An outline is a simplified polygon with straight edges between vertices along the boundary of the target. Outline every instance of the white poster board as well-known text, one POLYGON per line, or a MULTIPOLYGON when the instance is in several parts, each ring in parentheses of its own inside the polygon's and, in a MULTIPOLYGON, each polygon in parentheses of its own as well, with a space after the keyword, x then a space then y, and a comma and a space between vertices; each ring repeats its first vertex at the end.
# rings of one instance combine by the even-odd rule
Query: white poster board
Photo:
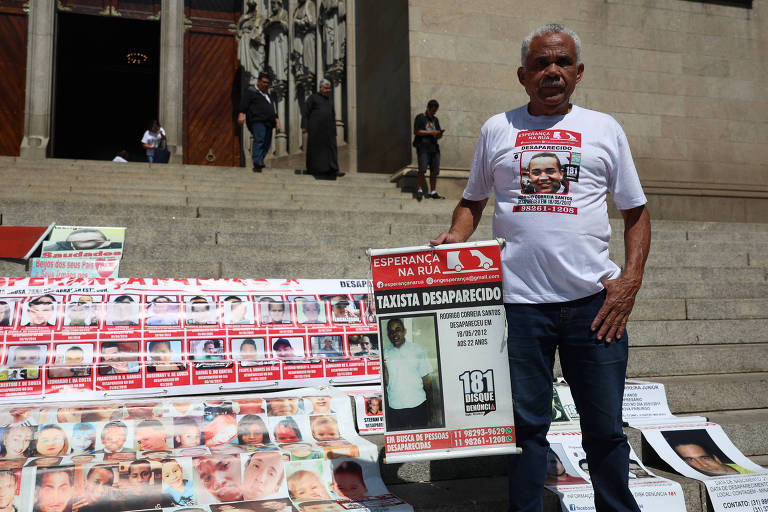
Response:
POLYGON ((682 475, 699 480, 705 483, 715 510, 719 512, 762 512, 768 509, 768 471, 750 460, 736 448, 719 425, 707 422, 682 423, 649 425, 640 425, 636 427, 641 430, 645 438, 661 458, 682 475))
MULTIPOLYGON (((548 433, 547 439, 551 443, 548 458, 547 478, 545 487, 559 495, 561 499, 561 504, 564 511, 594 511, 594 493, 590 480, 589 469, 586 459, 586 454, 582 447, 582 434, 577 431, 557 431, 548 433)), ((678 512, 686 510, 682 488, 678 483, 655 475, 641 463, 641 461, 630 447, 629 488, 641 509, 656 512, 678 512)))
POLYGON ((379 250, 370 250, 374 298, 382 350, 382 375, 386 428, 385 445, 387 462, 510 453, 515 453, 514 423, 505 337, 505 319, 502 297, 499 241, 379 250))

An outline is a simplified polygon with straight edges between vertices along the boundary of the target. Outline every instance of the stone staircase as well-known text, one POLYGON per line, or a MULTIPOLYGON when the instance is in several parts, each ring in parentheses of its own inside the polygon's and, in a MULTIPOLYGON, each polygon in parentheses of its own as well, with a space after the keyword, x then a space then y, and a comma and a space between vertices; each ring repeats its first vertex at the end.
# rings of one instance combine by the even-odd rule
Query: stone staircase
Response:
MULTIPOLYGON (((127 226, 126 247, 119 275, 132 277, 353 278, 369 276, 365 248, 421 245, 447 227, 456 199, 417 202, 408 194, 402 193, 383 175, 351 174, 335 182, 318 181, 286 169, 269 169, 258 175, 245 168, 161 165, 61 160, 25 162, 12 158, 0 158, 0 219, 3 225, 78 225, 127 226)), ((722 425, 737 447, 760 464, 768 463, 768 224, 739 224, 654 220, 652 249, 644 283, 631 320, 629 377, 665 383, 673 413, 702 415, 722 425)), ((382 472, 390 488, 422 511, 506 510, 505 462, 500 456, 382 466, 382 472)), ((627 430, 636 451, 660 474, 683 483, 689 512, 710 510, 702 484, 670 473, 632 429, 627 430)), ((621 220, 613 219, 612 255, 619 264, 623 262, 621 220)), ((24 263, 0 260, 0 276, 26 276, 24 263)), ((473 239, 490 239, 490 207, 473 239)), ((556 495, 547 493, 546 510, 560 510, 556 495)))

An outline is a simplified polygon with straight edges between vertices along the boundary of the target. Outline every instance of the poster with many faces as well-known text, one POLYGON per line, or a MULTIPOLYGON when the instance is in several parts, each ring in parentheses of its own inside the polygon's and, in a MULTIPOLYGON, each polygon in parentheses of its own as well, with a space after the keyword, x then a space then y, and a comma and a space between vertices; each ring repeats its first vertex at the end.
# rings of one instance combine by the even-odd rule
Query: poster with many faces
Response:
POLYGON ((305 512, 353 510, 391 512, 412 512, 412 507, 388 491, 379 475, 377 446, 356 435, 349 397, 329 386, 255 395, 218 395, 147 400, 70 402, 49 406, 5 406, 0 409, 0 443, 0 509, 22 512, 77 512, 151 510, 198 512, 266 511, 305 512))
POLYGON ((380 369, 379 344, 374 312, 368 301, 367 280, 136 279, 24 279, 0 278, 0 396, 22 400, 87 398, 140 395, 154 391, 169 395, 251 389, 276 389, 329 384, 358 384, 379 382, 380 369))

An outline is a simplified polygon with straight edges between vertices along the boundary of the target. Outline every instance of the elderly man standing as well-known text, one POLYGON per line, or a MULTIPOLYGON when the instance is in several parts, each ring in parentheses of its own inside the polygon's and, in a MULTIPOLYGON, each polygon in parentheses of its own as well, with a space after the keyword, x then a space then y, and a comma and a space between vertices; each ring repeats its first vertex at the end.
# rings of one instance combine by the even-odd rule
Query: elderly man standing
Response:
POLYGON ((583 73, 578 35, 559 24, 540 26, 523 40, 518 78, 530 98, 528 105, 493 116, 484 124, 477 143, 469 181, 453 215, 451 229, 430 242, 434 244, 465 242, 475 229, 491 193, 495 193, 494 236, 508 239, 502 253, 505 309, 509 328, 508 345, 517 440, 523 454, 509 457, 510 511, 539 511, 547 461, 547 431, 550 425, 554 354, 558 346, 563 374, 569 383, 580 414, 584 445, 592 478, 596 511, 640 511, 628 488, 628 444, 622 429, 621 407, 628 352, 628 340, 625 328, 641 283, 650 243, 650 222, 646 204, 624 132, 612 117, 570 104, 570 98, 583 73), (565 192, 548 187, 526 192, 527 161, 542 151, 558 152, 568 186, 565 192), (624 218, 625 263, 623 272, 607 257, 611 230, 605 204, 608 191, 624 218))
POLYGON ((331 93, 333 84, 328 80, 324 79, 320 81, 319 91, 313 94, 307 99, 302 124, 303 131, 307 133, 306 162, 307 172, 319 179, 328 179, 333 180, 344 175, 339 169, 337 154, 335 111, 331 93))

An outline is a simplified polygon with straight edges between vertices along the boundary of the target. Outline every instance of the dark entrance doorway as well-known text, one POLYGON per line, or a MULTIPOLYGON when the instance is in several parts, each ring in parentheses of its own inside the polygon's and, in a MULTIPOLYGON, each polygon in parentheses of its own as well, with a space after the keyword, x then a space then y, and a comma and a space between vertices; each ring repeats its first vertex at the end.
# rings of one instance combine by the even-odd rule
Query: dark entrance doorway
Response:
POLYGON ((123 148, 129 152, 131 161, 146 161, 140 140, 150 121, 158 117, 160 22, 65 13, 60 12, 58 16, 52 148, 53 156, 59 158, 110 160, 123 148))

